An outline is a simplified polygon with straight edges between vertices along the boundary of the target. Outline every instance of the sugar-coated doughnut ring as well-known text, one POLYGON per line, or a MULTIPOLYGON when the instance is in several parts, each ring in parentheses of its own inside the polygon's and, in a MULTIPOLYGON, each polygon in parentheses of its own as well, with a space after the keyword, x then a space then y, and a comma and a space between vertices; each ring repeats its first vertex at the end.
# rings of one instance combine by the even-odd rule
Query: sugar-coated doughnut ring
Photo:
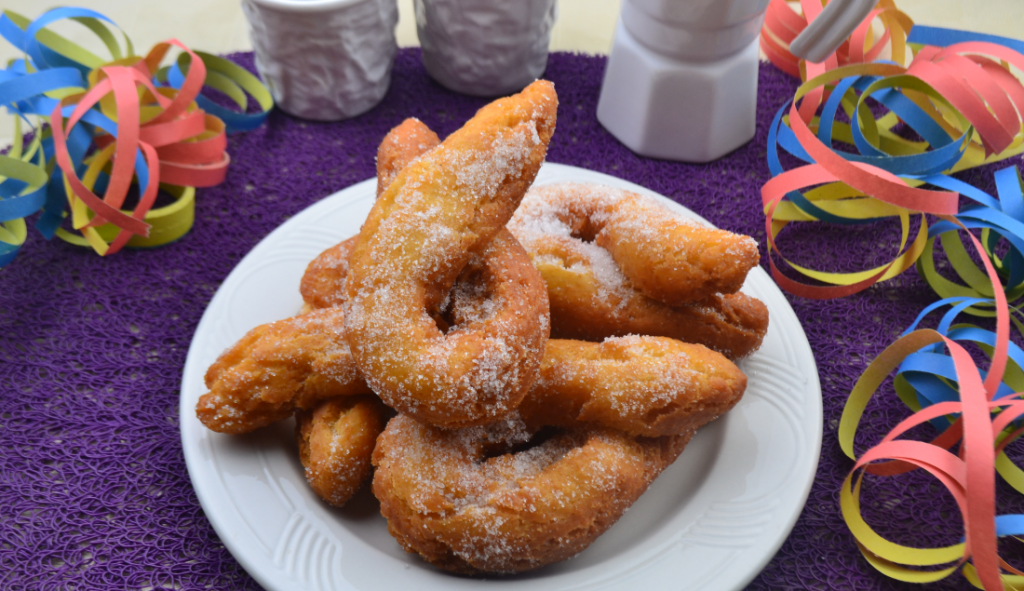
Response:
MULTIPOLYGON (((434 422, 449 428, 472 422, 461 417, 471 416, 476 423, 489 422, 513 410, 521 400, 524 393, 515 398, 506 395, 504 388, 530 387, 536 378, 550 326, 546 288, 525 252, 508 231, 501 231, 484 250, 469 261, 434 319, 427 317, 440 335, 439 325, 446 330, 436 348, 425 353, 437 357, 464 349, 483 353, 476 356, 474 371, 462 378, 467 384, 449 382, 456 396, 462 394, 458 387, 465 386, 476 397, 463 399, 464 408, 457 401, 445 400, 459 408, 442 417, 430 407, 417 414, 435 417, 434 422)), ((417 409, 387 396, 387 390, 374 388, 388 405, 406 412, 417 409)), ((421 361, 434 361, 429 357, 421 361)))
POLYGON ((685 343, 662 337, 629 336, 609 339, 600 344, 573 340, 549 340, 541 366, 541 376, 518 409, 520 415, 529 426, 545 425, 569 428, 583 424, 608 427, 634 435, 655 437, 695 430, 731 409, 742 398, 748 378, 733 363, 720 354, 700 345, 685 343))
POLYGON ((404 414, 392 419, 378 440, 373 456, 373 491, 381 504, 381 513, 387 518, 389 531, 408 552, 415 553, 441 569, 464 574, 522 572, 567 559, 582 551, 614 523, 646 489, 656 476, 680 454, 693 432, 661 438, 634 438, 615 430, 590 428, 557 433, 529 449, 515 451, 533 435, 510 420, 488 426, 449 431, 427 426, 404 414))
POLYGON ((322 401, 313 410, 296 412, 296 438, 307 481, 315 492, 329 504, 342 507, 372 474, 371 457, 377 438, 384 428, 390 412, 374 395, 336 398, 322 401))
POLYGON ((742 285, 747 274, 759 261, 758 245, 752 238, 709 227, 669 211, 651 198, 614 188, 584 183, 563 183, 531 188, 509 225, 517 238, 533 240, 543 235, 584 240, 606 250, 622 272, 640 292, 655 300, 674 306, 703 299, 713 294, 736 292, 742 285))
POLYGON ((373 390, 390 406, 435 425, 455 427, 486 423, 514 409, 533 383, 547 336, 547 304, 544 285, 517 242, 498 236, 540 168, 554 127, 557 101, 552 84, 539 80, 517 95, 484 106, 464 127, 404 168, 376 202, 360 232, 346 281, 345 330, 355 360, 373 390), (430 314, 440 310, 458 275, 476 258, 484 278, 489 279, 494 308, 478 321, 444 334, 430 314))
MULTIPOLYGON (((619 267, 609 251, 596 243, 583 240, 594 236, 593 226, 571 227, 554 213, 555 208, 538 197, 564 190, 571 196, 569 204, 578 203, 586 185, 555 185, 531 190, 510 223, 509 228, 528 252, 548 287, 552 321, 552 336, 556 338, 600 341, 607 337, 634 334, 664 336, 687 342, 700 343, 733 359, 748 355, 760 346, 768 326, 768 312, 763 303, 742 293, 709 295, 700 301, 671 306, 641 293, 619 267)), ((607 190, 618 196, 617 190, 593 186, 592 191, 599 195, 607 190)))
POLYGON ((210 391, 199 398, 196 409, 197 418, 213 431, 235 434, 245 433, 289 417, 295 408, 309 409, 325 398, 372 393, 359 374, 342 334, 343 314, 339 308, 326 308, 256 327, 220 356, 205 374, 205 382, 210 391))

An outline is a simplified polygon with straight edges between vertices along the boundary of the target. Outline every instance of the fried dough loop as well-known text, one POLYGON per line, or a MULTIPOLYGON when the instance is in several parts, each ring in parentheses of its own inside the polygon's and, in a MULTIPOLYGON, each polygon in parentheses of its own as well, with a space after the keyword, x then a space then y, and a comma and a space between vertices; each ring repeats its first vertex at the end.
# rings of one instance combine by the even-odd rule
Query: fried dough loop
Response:
POLYGON ((587 547, 625 512, 661 471, 675 460, 693 433, 661 438, 634 438, 612 429, 584 428, 562 432, 527 450, 493 456, 495 447, 509 449, 528 440, 533 434, 513 419, 482 427, 446 431, 425 425, 404 414, 391 420, 375 446, 373 491, 388 522, 389 531, 406 550, 443 569, 462 574, 523 572, 572 557, 587 547))
POLYGON ((519 94, 484 106, 466 125, 404 168, 376 202, 360 232, 346 277, 345 332, 357 364, 372 389, 390 406, 426 422, 447 428, 484 424, 514 410, 533 383, 548 333, 546 289, 519 245, 502 230, 539 170, 554 127, 557 101, 552 84, 538 80, 519 94), (443 334, 433 317, 441 308, 455 281, 467 266, 477 266, 485 279, 493 277, 494 311, 490 317, 443 334), (500 257, 501 266, 488 264, 489 257, 500 257))
POLYGON ((606 339, 603 343, 549 339, 541 366, 541 376, 517 411, 528 425, 570 428, 580 425, 598 425, 615 429, 631 435, 653 437, 672 435, 696 429, 726 412, 738 402, 746 388, 747 378, 739 368, 722 355, 701 345, 685 343, 662 337, 630 336, 606 339))
POLYGON ((404 548, 443 569, 464 574, 483 572, 511 573, 534 569, 572 556, 586 548, 624 513, 652 482, 680 454, 696 430, 736 405, 746 388, 746 376, 727 358, 702 346, 682 343, 666 338, 635 336, 608 340, 602 344, 577 341, 549 340, 540 378, 514 414, 490 425, 450 431, 430 427, 401 414, 390 422, 375 446, 373 489, 392 534, 404 548), (560 428, 537 442, 547 426, 560 428))
POLYGON ((591 184, 570 182, 532 188, 509 225, 517 231, 528 232, 531 228, 553 236, 576 237, 606 250, 621 270, 643 294, 671 306, 699 300, 716 293, 733 293, 741 287, 747 273, 759 260, 757 243, 749 237, 706 226, 669 211, 652 199, 632 192, 591 184))
POLYGON ((242 434, 290 417, 295 409, 311 409, 322 400, 333 397, 370 394, 371 390, 359 374, 342 334, 343 318, 339 308, 325 308, 306 314, 270 323, 256 327, 220 356, 205 374, 205 382, 210 391, 199 398, 196 409, 197 418, 208 428, 221 433, 242 434))
POLYGON ((371 476, 371 457, 378 435, 384 430, 390 411, 373 395, 327 399, 321 402, 314 410, 296 412, 296 440, 299 450, 300 461, 305 469, 305 476, 312 489, 329 504, 342 507, 371 476))
POLYGON ((553 337, 599 341, 607 337, 634 334, 663 336, 705 345, 735 360, 750 354, 759 347, 768 327, 768 309, 757 299, 737 292, 749 270, 758 263, 758 246, 751 238, 704 226, 668 211, 650 198, 614 188, 591 184, 563 183, 531 188, 508 227, 528 252, 548 287, 551 308, 553 337))

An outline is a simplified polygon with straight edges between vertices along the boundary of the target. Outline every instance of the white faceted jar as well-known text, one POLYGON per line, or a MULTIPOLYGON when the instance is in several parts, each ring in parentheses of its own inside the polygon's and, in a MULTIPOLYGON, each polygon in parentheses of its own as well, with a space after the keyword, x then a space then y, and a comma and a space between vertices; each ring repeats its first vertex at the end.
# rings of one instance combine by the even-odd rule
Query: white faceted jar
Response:
POLYGON ((347 119, 366 112, 380 102, 390 85, 392 67, 397 49, 395 29, 398 19, 397 0, 242 0, 256 57, 257 69, 268 86, 277 105, 287 113, 306 119, 328 121, 347 119))
POLYGON ((758 37, 769 0, 624 0, 598 104, 597 117, 609 132, 637 154, 650 157, 691 162, 707 162, 721 157, 750 140, 755 133, 758 65, 759 61, 758 37))
POLYGON ((540 77, 546 69, 551 31, 556 15, 556 0, 415 0, 417 31, 423 54, 423 63, 429 74, 442 85, 457 92, 478 96, 498 96, 518 91, 540 77))

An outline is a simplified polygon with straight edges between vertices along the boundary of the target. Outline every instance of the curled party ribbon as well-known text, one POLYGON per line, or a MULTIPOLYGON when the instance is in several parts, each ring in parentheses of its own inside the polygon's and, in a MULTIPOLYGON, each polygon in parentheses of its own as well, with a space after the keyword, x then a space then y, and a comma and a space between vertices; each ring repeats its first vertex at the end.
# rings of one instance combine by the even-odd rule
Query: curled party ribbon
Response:
POLYGON ((784 2, 772 0, 762 35, 761 46, 775 65, 804 80, 792 101, 780 108, 771 126, 767 157, 773 177, 762 189, 769 250, 780 256, 775 238, 788 223, 823 221, 846 226, 899 218, 902 230, 899 254, 887 265, 851 273, 827 273, 790 264, 790 268, 825 285, 809 285, 783 275, 770 255, 772 274, 784 289, 808 298, 846 297, 916 265, 920 274, 943 299, 927 307, 906 333, 871 363, 852 390, 839 425, 839 445, 855 463, 840 492, 842 514, 864 557, 878 570, 895 579, 919 583, 939 580, 960 569, 972 584, 985 589, 1024 588, 1024 574, 998 556, 997 539, 1024 534, 1024 515, 995 515, 995 473, 1017 491, 1024 494, 1024 472, 1005 455, 1004 448, 1024 432, 1024 351, 1008 340, 1011 323, 1024 335, 1020 312, 1007 304, 1024 296, 1024 193, 1019 171, 1013 166, 996 172, 997 198, 948 175, 1005 158, 1024 152, 1024 88, 1017 76, 1024 64, 1024 43, 992 36, 914 26, 891 2, 883 1, 839 49, 819 64, 801 62, 788 53, 788 43, 823 10, 819 0, 803 0, 799 15, 784 2), (893 477, 922 468, 944 485, 959 505, 965 536, 960 543, 940 548, 913 548, 883 539, 861 516, 860 495, 868 475, 893 477), (893 370, 895 393, 914 413, 859 457, 853 449, 856 430, 869 400, 893 370), (958 282, 939 275, 934 260, 934 241, 938 238, 958 282), (995 317, 996 332, 954 321, 961 314, 995 317), (907 431, 929 422, 939 434, 929 442, 906 439, 907 431), (936 330, 914 330, 924 316, 949 305, 936 330), (990 358, 987 370, 980 369, 963 345, 970 343, 990 358), (785 171, 779 155, 779 148, 805 164, 785 171), (911 237, 910 217, 920 218, 919 230, 911 237), (881 20, 883 34, 875 36, 870 21, 881 20), (836 141, 849 149, 833 150, 836 141), (960 209, 960 197, 970 204, 960 209))
MULTIPOLYGON (((960 194, 978 201, 978 206, 961 214, 971 227, 989 226, 1004 238, 1024 234, 1018 207, 1002 212, 1000 202, 947 175, 1024 152, 1024 87, 1007 66, 1023 68, 1024 55, 996 43, 969 41, 943 47, 921 46, 908 66, 884 62, 850 64, 825 71, 800 86, 792 102, 779 109, 770 128, 767 156, 773 177, 762 189, 769 239, 769 250, 779 254, 775 238, 788 223, 818 221, 850 225, 899 217, 903 230, 900 255, 889 265, 852 273, 824 273, 785 262, 798 273, 830 285, 809 285, 784 277, 772 258, 772 274, 785 289, 805 297, 827 298, 849 295, 903 272, 923 255, 931 255, 931 242, 910 240, 907 216, 923 214, 956 215, 960 194), (782 169, 779 148, 807 164, 788 170, 782 169), (896 125, 914 131, 921 140, 907 140, 896 125), (855 152, 840 151, 832 148, 834 141, 848 144, 855 152), (888 109, 877 118, 869 103, 888 109), (835 120, 841 107, 851 123, 835 120)), ((1020 263, 1008 289, 1014 289, 1024 277, 1020 263)), ((984 275, 976 268, 971 276, 984 282, 984 275)), ((945 296, 955 294, 948 287, 938 291, 945 296)), ((1021 258, 1015 248, 1008 262, 1021 258)), ((929 282, 936 286, 941 283, 934 273, 929 282)), ((929 232, 924 215, 920 232, 929 232)))
POLYGON ((45 206, 47 178, 41 140, 38 134, 34 137, 28 148, 24 149, 22 140, 20 120, 15 120, 15 142, 7 155, 0 155, 0 176, 5 177, 4 181, 0 183, 0 266, 5 265, 14 258, 27 236, 27 228, 23 218, 45 206))
POLYGON ((764 24, 759 39, 761 49, 772 63, 792 76, 804 79, 810 78, 825 70, 844 65, 876 61, 888 47, 888 56, 896 62, 905 65, 906 54, 905 49, 908 35, 914 23, 908 16, 897 9, 893 0, 882 0, 832 56, 820 64, 809 64, 790 53, 789 45, 823 9, 822 1, 818 0, 799 0, 801 12, 797 12, 787 0, 771 0, 768 5, 764 24), (883 25, 882 34, 876 36, 872 25, 877 20, 883 25))
POLYGON ((0 257, 0 266, 11 261, 26 237, 25 216, 43 210, 36 226, 42 234, 92 248, 101 255, 113 254, 125 246, 145 247, 163 245, 183 236, 193 224, 195 188, 215 185, 223 181, 230 159, 226 152, 226 133, 253 129, 262 124, 273 105, 269 92, 256 77, 228 60, 191 50, 176 40, 157 44, 144 57, 136 56, 130 40, 113 28, 113 22, 96 12, 78 7, 49 10, 33 22, 8 10, 0 18, 0 35, 24 52, 26 58, 12 61, 6 70, 0 70, 0 102, 16 117, 18 138, 10 154, 0 164, 0 257), (47 29, 52 23, 69 18, 89 28, 105 46, 111 58, 103 59, 47 29), (241 112, 221 107, 199 93, 207 85, 235 103, 241 112), (21 121, 28 122, 34 132, 32 146, 22 151, 21 121), (182 52, 170 66, 160 66, 172 47, 182 52), (171 197, 170 205, 154 208, 160 190, 171 197), (74 233, 60 227, 69 210, 74 233), (249 113, 248 95, 256 99, 260 111, 249 113), (136 187, 138 197, 130 197, 136 187))
MULTIPOLYGON (((963 311, 976 316, 996 316, 992 301, 982 301, 994 297, 993 285, 983 270, 974 261, 964 246, 956 230, 960 227, 980 230, 983 254, 993 265, 1000 277, 1007 300, 1014 303, 1024 295, 1024 184, 1016 167, 1009 167, 995 172, 998 199, 970 185, 947 176, 928 177, 929 183, 942 185, 972 199, 975 203, 961 210, 956 216, 958 225, 947 221, 940 221, 928 229, 928 241, 923 254, 917 262, 918 272, 942 298, 975 298, 978 304, 967 307, 963 311), (937 271, 933 251, 936 238, 940 240, 950 266, 963 283, 958 283, 945 278, 937 271), (997 255, 997 245, 1004 240, 1008 247, 1003 255, 997 255)), ((1024 333, 1024 324, 1014 316, 1010 316, 1019 332, 1024 333)))
MULTIPOLYGON (((996 538, 1024 535, 1024 515, 995 515, 995 472, 1018 491, 1024 493, 1024 472, 1005 455, 1004 448, 1024 432, 1024 371, 1024 351, 1009 341, 1010 312, 1002 289, 996 289, 994 299, 960 298, 945 299, 926 308, 905 334, 872 362, 853 388, 840 422, 838 436, 843 452, 856 461, 840 492, 842 514, 862 553, 874 567, 892 578, 919 583, 939 580, 962 567, 967 580, 984 589, 1020 588, 1024 574, 998 556, 996 538), (965 535, 964 542, 940 548, 916 548, 893 543, 877 534, 862 518, 859 500, 865 473, 891 477, 917 469, 925 469, 947 488, 960 507, 965 535), (898 367, 894 384, 899 397, 916 412, 898 425, 879 442, 858 457, 853 450, 857 427, 869 400, 887 376, 898 367), (996 329, 994 333, 969 324, 952 324, 959 313, 982 302, 996 309, 996 329), (901 438, 910 430, 926 422, 934 424, 941 433, 929 443, 901 438), (913 330, 928 313, 946 305, 951 306, 935 330, 913 330), (987 372, 979 369, 961 342, 976 343, 991 358, 987 372), (959 443, 959 454, 949 451, 959 443)), ((982 257, 986 275, 994 286, 999 284, 998 274, 988 255, 982 257)), ((980 240, 966 232, 978 254, 985 250, 980 240)), ((966 230, 952 217, 944 221, 966 230)))

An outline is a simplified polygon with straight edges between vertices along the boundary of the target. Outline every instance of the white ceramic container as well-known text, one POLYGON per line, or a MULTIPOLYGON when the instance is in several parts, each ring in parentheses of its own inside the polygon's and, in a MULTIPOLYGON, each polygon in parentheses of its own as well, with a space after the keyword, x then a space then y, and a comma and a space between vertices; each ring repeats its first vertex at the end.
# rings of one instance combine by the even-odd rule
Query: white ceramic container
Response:
POLYGON ((556 0, 415 0, 417 31, 423 54, 423 63, 430 75, 443 86, 461 93, 479 96, 498 96, 518 91, 541 76, 546 68, 551 31, 556 15, 556 0))
POLYGON ((311 120, 330 121, 350 118, 366 112, 381 100, 389 87, 394 57, 397 50, 395 32, 398 16, 396 0, 242 0, 242 7, 248 21, 258 69, 279 107, 293 115, 311 120))
POLYGON ((769 0, 624 0, 598 104, 597 119, 617 138, 636 153, 649 157, 692 162, 705 162, 719 158, 749 141, 755 133, 758 59, 758 37, 769 0))

